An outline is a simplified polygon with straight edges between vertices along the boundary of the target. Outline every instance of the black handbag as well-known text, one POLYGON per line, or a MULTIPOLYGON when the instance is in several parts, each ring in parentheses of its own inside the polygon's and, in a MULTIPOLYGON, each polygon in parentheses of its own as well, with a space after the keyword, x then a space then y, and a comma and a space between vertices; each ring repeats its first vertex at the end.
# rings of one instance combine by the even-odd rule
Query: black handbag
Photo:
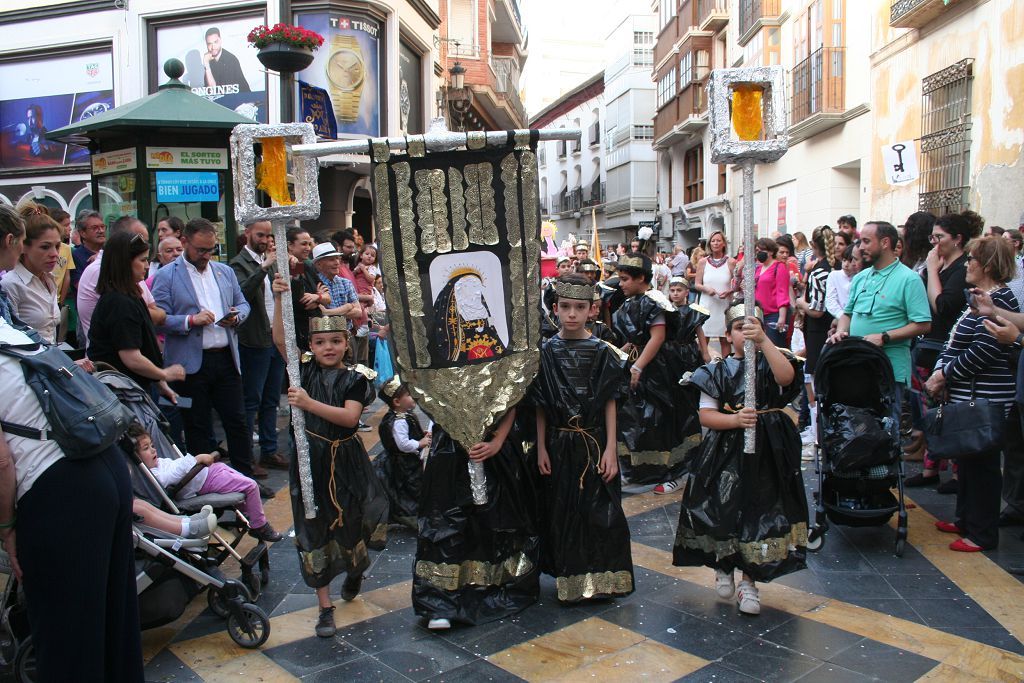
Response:
POLYGON ((961 459, 990 454, 1001 449, 1006 420, 1006 404, 975 397, 975 386, 972 380, 970 401, 943 404, 927 412, 924 418, 924 428, 930 459, 961 459))

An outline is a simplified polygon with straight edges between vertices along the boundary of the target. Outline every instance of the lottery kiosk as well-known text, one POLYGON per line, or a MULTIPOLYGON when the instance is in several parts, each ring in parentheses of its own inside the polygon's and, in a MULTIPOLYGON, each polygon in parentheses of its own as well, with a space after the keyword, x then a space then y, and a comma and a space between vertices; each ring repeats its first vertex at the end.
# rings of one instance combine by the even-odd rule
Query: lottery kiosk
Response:
POLYGON ((180 79, 184 72, 184 65, 177 58, 165 62, 164 71, 169 78, 156 93, 71 125, 46 133, 48 139, 87 147, 90 152, 93 208, 99 210, 108 226, 121 215, 134 215, 146 223, 155 237, 155 226, 162 219, 175 215, 186 222, 195 217, 206 217, 218 227, 221 260, 226 261, 236 250, 237 227, 232 211, 233 201, 228 140, 234 126, 252 121, 237 113, 193 93, 180 79))

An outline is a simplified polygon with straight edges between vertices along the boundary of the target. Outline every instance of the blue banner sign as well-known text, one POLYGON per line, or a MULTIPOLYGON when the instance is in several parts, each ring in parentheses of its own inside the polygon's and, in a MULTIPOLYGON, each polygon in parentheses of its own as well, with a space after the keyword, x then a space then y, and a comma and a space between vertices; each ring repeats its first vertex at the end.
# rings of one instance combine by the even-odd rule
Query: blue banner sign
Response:
POLYGON ((156 190, 158 202, 175 202, 179 203, 194 202, 217 202, 220 198, 219 180, 217 172, 187 172, 157 171, 156 176, 156 190))

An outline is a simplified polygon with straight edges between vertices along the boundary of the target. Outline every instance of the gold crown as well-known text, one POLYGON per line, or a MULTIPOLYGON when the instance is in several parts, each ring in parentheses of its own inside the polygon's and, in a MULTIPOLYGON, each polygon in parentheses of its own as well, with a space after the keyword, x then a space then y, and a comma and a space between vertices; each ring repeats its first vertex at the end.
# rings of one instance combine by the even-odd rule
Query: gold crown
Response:
POLYGON ((309 322, 310 330, 310 334, 326 332, 339 332, 348 333, 348 319, 342 316, 320 316, 316 317, 311 317, 309 322))
MULTIPOLYGON (((730 307, 726 313, 726 328, 729 329, 736 320, 747 316, 746 308, 743 302, 730 307)), ((759 321, 764 322, 763 312, 760 306, 755 306, 754 315, 759 321)))
POLYGON ((588 260, 579 264, 577 267, 577 272, 585 273, 588 272, 600 272, 600 268, 597 264, 592 262, 588 260))
POLYGON ((689 282, 684 277, 678 276, 672 276, 669 281, 670 286, 673 285, 681 285, 685 287, 689 288, 689 282))
POLYGON ((645 270, 645 265, 643 257, 637 254, 630 254, 619 257, 617 267, 627 267, 636 268, 641 270, 645 270))
POLYGON ((402 385, 401 378, 397 374, 381 386, 381 392, 390 399, 393 399, 402 385))
POLYGON ((563 298, 568 299, 593 301, 594 289, 593 285, 587 284, 586 285, 561 282, 556 281, 554 285, 555 291, 560 300, 563 298))

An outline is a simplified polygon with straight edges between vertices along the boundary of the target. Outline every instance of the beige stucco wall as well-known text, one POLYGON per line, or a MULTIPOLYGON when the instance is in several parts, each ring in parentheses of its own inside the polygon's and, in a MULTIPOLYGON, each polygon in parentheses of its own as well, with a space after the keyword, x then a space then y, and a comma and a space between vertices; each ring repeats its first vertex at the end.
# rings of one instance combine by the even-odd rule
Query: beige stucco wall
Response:
POLYGON ((1024 4, 1018 0, 962 0, 945 8, 944 13, 921 29, 893 29, 889 25, 889 0, 872 0, 874 11, 871 35, 873 51, 871 78, 872 123, 869 170, 870 214, 900 223, 917 208, 918 182, 896 187, 886 184, 880 149, 885 144, 921 137, 921 79, 965 58, 974 58, 971 145, 971 207, 986 217, 988 223, 1010 228, 1019 225, 1024 208, 1024 171, 1021 159, 1024 127, 1024 4))

